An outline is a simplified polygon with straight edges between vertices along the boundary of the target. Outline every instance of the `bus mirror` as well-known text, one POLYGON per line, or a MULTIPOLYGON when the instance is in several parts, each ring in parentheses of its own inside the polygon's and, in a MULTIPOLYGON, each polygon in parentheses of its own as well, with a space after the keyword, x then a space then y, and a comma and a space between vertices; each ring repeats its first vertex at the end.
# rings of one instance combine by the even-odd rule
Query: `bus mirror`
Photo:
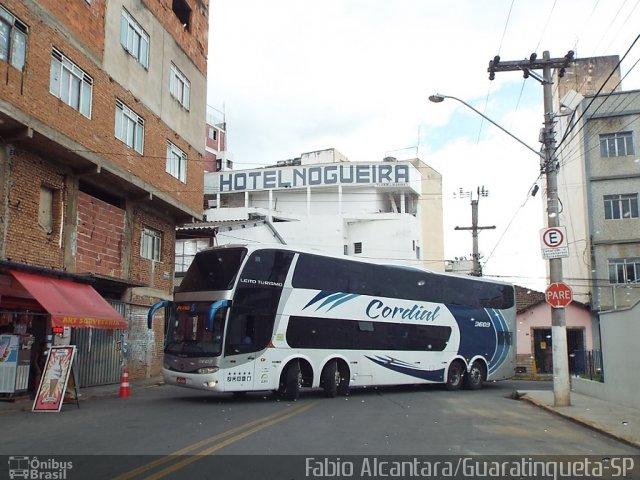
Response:
POLYGON ((153 305, 150 309, 148 313, 148 329, 152 329, 153 317, 155 314, 159 309, 164 308, 170 306, 172 302, 167 300, 163 300, 153 305))
POLYGON ((213 332, 213 321, 216 313, 220 308, 227 307, 231 305, 231 301, 226 299, 224 300, 219 300, 215 302, 210 306, 209 311, 207 318, 207 329, 213 332))

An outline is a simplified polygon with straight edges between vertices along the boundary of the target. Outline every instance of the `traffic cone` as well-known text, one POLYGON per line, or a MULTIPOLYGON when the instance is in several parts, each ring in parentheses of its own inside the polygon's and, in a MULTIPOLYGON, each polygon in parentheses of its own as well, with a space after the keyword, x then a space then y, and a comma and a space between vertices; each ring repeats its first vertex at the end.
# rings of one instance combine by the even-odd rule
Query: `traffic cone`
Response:
POLYGON ((126 398, 130 396, 130 388, 128 376, 128 371, 126 366, 125 368, 124 366, 121 380, 121 384, 119 390, 119 398, 126 398))

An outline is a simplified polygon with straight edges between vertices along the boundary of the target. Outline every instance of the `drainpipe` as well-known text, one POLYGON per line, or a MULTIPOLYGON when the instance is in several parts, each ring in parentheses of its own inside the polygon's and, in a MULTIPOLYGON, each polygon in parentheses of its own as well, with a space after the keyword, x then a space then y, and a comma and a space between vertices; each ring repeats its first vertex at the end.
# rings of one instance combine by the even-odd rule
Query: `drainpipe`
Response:
POLYGON ((11 157, 12 146, 6 145, 4 149, 0 150, 0 170, 4 179, 4 184, 0 186, 0 192, 2 192, 2 215, 1 219, 2 225, 2 243, 0 246, 0 259, 6 258, 6 249, 10 216, 10 205, 9 203, 10 191, 13 185, 11 178, 12 156, 11 157))

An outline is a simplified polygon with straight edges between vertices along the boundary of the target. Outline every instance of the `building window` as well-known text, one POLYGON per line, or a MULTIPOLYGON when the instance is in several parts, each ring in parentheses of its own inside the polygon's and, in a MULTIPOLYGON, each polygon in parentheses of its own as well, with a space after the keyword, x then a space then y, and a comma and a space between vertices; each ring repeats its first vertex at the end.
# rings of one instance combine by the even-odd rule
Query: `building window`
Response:
POLYGON ((179 148, 170 142, 168 142, 167 145, 166 171, 173 176, 186 184, 186 173, 187 155, 179 148))
POLYGON ((620 219, 637 218, 639 217, 638 204, 638 194, 619 194, 617 195, 604 195, 604 201, 605 219, 620 219))
POLYGON ((616 259, 609 259, 609 280, 611 284, 615 284, 638 283, 640 279, 640 258, 620 258, 616 259))
POLYGON ((39 210, 38 219, 38 225, 48 234, 52 233, 53 229, 53 220, 54 222, 53 214, 54 210, 53 206, 54 196, 54 190, 45 186, 41 186, 40 189, 39 210))
POLYGON ((361 242, 357 242, 355 243, 354 244, 354 254, 361 254, 362 252, 362 244, 361 242))
POLYGON ((217 131, 215 128, 211 127, 209 127, 208 135, 210 139, 215 141, 217 138, 217 131))
POLYGON ((190 83, 186 76, 172 63, 170 71, 170 83, 169 87, 171 95, 178 100, 181 105, 188 110, 190 107, 190 83))
POLYGON ((140 255, 145 258, 155 261, 160 261, 161 257, 161 239, 162 235, 160 231, 147 227, 143 227, 142 231, 140 255))
POLYGON ((610 157, 617 157, 621 156, 634 155, 633 138, 632 132, 620 132, 618 133, 600 135, 600 147, 601 157, 605 158, 610 157))
POLYGON ((172 0, 172 9, 174 13, 177 17, 185 30, 190 31, 191 10, 185 0, 172 0))
POLYGON ((91 118, 91 108, 93 79, 61 53, 61 52, 54 48, 52 54, 52 59, 50 75, 50 93, 61 99, 65 103, 81 113, 88 118, 91 118))
POLYGON ((127 10, 123 9, 121 17, 121 27, 120 38, 121 44, 125 50, 139 62, 143 67, 148 68, 149 46, 149 36, 130 14, 127 10))
POLYGON ((9 63, 17 69, 22 71, 25 64, 26 52, 27 26, 8 11, 4 7, 0 6, 0 59, 9 63))
POLYGON ((185 273, 191 264, 196 253, 210 246, 210 239, 191 239, 187 240, 176 240, 175 249, 175 273, 185 273))
POLYGON ((115 136, 124 143, 130 147, 135 149, 138 153, 143 154, 144 126, 144 120, 132 110, 120 101, 116 99, 115 120, 115 136))

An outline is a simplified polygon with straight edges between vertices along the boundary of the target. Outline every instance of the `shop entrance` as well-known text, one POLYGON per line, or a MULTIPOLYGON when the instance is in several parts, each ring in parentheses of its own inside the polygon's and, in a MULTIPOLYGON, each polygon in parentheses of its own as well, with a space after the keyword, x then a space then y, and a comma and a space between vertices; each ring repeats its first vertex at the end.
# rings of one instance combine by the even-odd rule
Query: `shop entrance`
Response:
POLYGON ((72 330, 71 343, 77 347, 76 362, 77 369, 76 373, 80 387, 85 387, 118 383, 121 379, 123 355, 121 349, 122 341, 126 332, 125 330, 110 330, 83 328, 76 328, 72 330))

